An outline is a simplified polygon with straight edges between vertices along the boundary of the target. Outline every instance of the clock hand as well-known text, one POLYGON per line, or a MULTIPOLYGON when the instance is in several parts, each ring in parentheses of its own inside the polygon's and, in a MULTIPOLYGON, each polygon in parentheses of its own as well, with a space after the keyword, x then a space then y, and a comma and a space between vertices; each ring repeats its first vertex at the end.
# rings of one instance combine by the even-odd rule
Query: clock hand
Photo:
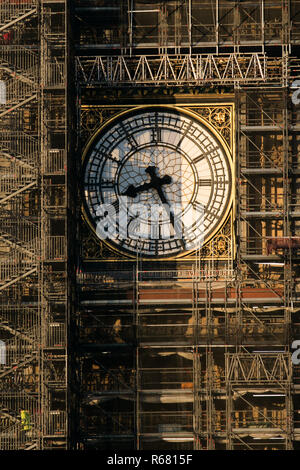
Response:
POLYGON ((182 238, 182 234, 178 232, 177 228, 175 223, 174 214, 170 207, 168 202, 162 189, 161 187, 162 186, 156 188, 156 189, 161 200, 163 204, 167 204, 169 207, 169 212, 170 222, 177 236, 179 241, 183 248, 185 248, 185 244, 182 238))
POLYGON ((137 187, 136 187, 133 185, 128 186, 127 190, 122 194, 128 196, 135 198, 139 192, 140 192, 153 188, 152 182, 148 183, 145 183, 137 187))
POLYGON ((138 193, 151 189, 156 189, 162 185, 171 183, 172 180, 170 176, 166 175, 162 178, 159 178, 156 174, 156 167, 152 167, 150 166, 144 171, 150 175, 151 179, 150 183, 145 183, 141 185, 136 187, 133 185, 128 186, 127 190, 122 194, 128 196, 135 198, 136 197, 138 193))
MULTIPOLYGON (((168 174, 161 178, 156 175, 156 166, 150 166, 145 169, 145 172, 149 174, 151 179, 150 183, 145 183, 135 188, 133 184, 129 186, 124 194, 131 197, 136 197, 139 192, 150 189, 156 189, 157 192, 163 204, 167 204, 170 207, 168 202, 162 189, 162 184, 169 184, 172 182, 172 178, 168 174)), ((170 221, 172 225, 174 230, 177 235, 180 242, 183 248, 185 248, 184 242, 181 236, 181 232, 179 235, 176 227, 173 213, 170 208, 169 213, 170 221)))
POLYGON ((168 175, 166 175, 162 178, 158 177, 156 174, 156 167, 154 166, 150 166, 145 169, 145 172, 149 174, 151 179, 151 183, 152 183, 154 188, 156 189, 156 188, 161 186, 164 184, 169 184, 172 182, 172 178, 168 175))
POLYGON ((165 204, 167 204, 169 207, 169 204, 161 187, 162 186, 158 186, 154 189, 156 189, 160 198, 162 203, 165 204))

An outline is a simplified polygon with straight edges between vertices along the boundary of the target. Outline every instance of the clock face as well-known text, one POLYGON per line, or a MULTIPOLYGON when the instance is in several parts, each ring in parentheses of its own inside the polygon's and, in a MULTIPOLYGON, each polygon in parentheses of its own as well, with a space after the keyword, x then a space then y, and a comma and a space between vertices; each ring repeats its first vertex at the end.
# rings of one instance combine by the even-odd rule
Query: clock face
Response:
POLYGON ((112 120, 93 137, 85 153, 83 164, 83 195, 86 215, 99 238, 104 239, 112 246, 133 256, 140 255, 146 257, 166 258, 181 255, 201 247, 216 231, 224 221, 231 204, 232 179, 230 158, 216 135, 201 121, 192 114, 170 107, 145 107, 128 112, 112 120))

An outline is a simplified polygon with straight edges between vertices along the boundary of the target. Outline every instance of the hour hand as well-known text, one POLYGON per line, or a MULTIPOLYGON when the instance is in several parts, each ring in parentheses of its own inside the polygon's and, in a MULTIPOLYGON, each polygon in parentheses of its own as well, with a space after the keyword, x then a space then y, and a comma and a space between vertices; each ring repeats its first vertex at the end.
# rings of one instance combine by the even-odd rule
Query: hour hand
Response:
POLYGON ((134 185, 129 185, 127 189, 123 194, 124 195, 134 198, 138 195, 136 194, 138 194, 136 189, 134 185))
POLYGON ((134 198, 141 192, 153 188, 152 183, 145 183, 141 185, 136 187, 133 185, 129 185, 127 189, 123 194, 123 195, 128 196, 134 198))
POLYGON ((145 172, 150 175, 151 180, 149 183, 145 183, 141 185, 136 187, 133 185, 129 185, 127 189, 123 195, 128 196, 134 198, 136 197, 138 193, 151 189, 155 189, 159 192, 160 198, 162 193, 161 189, 162 185, 166 184, 170 184, 172 182, 172 178, 168 175, 165 175, 162 179, 156 175, 156 166, 150 166, 145 169, 145 172))
POLYGON ((152 184, 155 189, 157 189, 157 187, 161 187, 164 184, 169 184, 172 182, 172 178, 168 175, 166 175, 162 178, 158 177, 156 174, 156 167, 154 166, 148 166, 145 170, 146 173, 150 175, 152 184))

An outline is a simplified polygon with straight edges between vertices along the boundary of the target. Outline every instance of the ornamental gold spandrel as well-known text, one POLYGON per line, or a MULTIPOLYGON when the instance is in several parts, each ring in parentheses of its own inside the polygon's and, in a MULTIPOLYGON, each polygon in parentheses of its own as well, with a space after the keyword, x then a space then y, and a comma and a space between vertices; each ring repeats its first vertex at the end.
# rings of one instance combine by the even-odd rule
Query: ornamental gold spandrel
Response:
POLYGON ((189 109, 203 118, 212 125, 215 129, 223 138, 227 143, 230 149, 232 149, 232 115, 233 113, 232 106, 189 106, 189 109))

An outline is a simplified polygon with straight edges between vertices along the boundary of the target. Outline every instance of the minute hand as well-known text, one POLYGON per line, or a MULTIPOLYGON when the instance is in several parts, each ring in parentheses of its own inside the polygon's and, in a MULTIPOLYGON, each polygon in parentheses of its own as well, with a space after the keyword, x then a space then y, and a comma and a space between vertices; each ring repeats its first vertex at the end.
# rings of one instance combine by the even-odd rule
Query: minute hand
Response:
POLYGON ((156 174, 156 167, 152 166, 149 166, 145 171, 149 174, 151 178, 151 182, 156 190, 163 204, 167 204, 169 207, 169 213, 170 221, 175 231, 176 231, 174 217, 174 215, 169 205, 164 193, 162 189, 162 185, 166 183, 168 184, 171 183, 172 179, 169 175, 165 175, 163 178, 159 178, 156 174))
POLYGON ((133 184, 129 186, 126 191, 126 192, 122 194, 124 195, 135 198, 138 194, 138 193, 151 189, 156 189, 160 188, 164 184, 168 184, 171 182, 171 178, 167 175, 166 174, 163 178, 159 178, 155 173, 156 169, 155 167, 149 167, 144 171, 150 175, 151 179, 150 183, 145 183, 137 187, 136 188, 133 184))

